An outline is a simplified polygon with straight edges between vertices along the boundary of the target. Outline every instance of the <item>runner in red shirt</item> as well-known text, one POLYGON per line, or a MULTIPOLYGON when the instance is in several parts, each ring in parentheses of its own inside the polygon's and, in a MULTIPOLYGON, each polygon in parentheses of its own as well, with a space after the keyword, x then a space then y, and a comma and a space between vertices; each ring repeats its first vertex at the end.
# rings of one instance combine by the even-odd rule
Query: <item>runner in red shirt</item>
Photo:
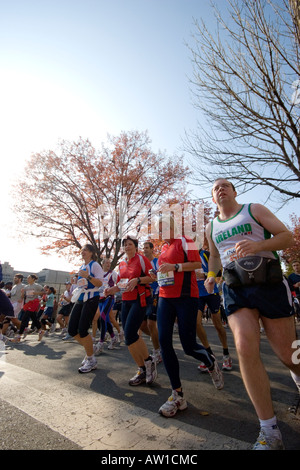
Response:
POLYGON ((201 259, 193 241, 186 237, 170 240, 170 243, 167 243, 162 247, 161 254, 158 261, 160 267, 159 272, 163 273, 167 270, 161 266, 170 264, 178 267, 177 269, 172 266, 170 268, 173 273, 175 283, 168 285, 161 285, 159 291, 159 296, 166 298, 176 298, 184 296, 189 297, 198 297, 198 287, 195 273, 196 265, 191 265, 192 270, 188 271, 187 268, 187 264, 185 264, 185 272, 180 268, 180 264, 187 262, 192 263, 196 262, 201 265, 201 259))
POLYGON ((122 291, 122 308, 121 312, 122 324, 125 336, 125 342, 128 346, 129 352, 138 366, 138 370, 135 376, 129 380, 129 384, 134 386, 143 383, 151 384, 157 378, 156 363, 149 354, 147 346, 143 339, 138 332, 144 319, 148 300, 151 294, 149 283, 153 281, 148 273, 152 266, 149 260, 144 256, 138 253, 138 241, 128 236, 122 242, 126 256, 126 258, 119 263, 119 272, 117 280, 117 285, 105 290, 105 295, 112 295, 119 291, 122 291))
POLYGON ((170 238, 164 246, 158 261, 159 267, 157 277, 159 286, 159 296, 157 318, 159 337, 163 361, 172 386, 172 394, 167 401, 158 411, 163 415, 169 417, 174 416, 178 410, 186 409, 187 403, 183 395, 179 372, 179 362, 172 343, 174 323, 177 317, 179 335, 184 352, 207 365, 215 387, 219 389, 223 388, 223 379, 222 374, 214 357, 201 345, 196 342, 196 324, 199 294, 195 271, 201 267, 200 255, 193 241, 187 237, 174 238, 174 221, 170 216, 170 238))

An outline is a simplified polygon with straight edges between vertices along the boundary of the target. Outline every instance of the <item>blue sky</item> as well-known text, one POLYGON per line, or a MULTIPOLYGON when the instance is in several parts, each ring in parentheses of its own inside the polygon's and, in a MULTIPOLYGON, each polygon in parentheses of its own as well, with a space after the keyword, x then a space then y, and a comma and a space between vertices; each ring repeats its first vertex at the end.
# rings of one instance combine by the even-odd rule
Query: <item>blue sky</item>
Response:
MULTIPOLYGON (((154 149, 165 149, 170 153, 177 151, 185 127, 197 116, 192 106, 187 75, 192 70, 189 54, 184 42, 189 40, 193 26, 193 17, 203 13, 203 6, 208 4, 206 0, 91 0, 41 0, 37 1, 25 0, 7 2, 2 0, 0 25, 1 55, 1 67, 10 79, 14 74, 15 86, 31 95, 34 107, 42 116, 31 114, 30 119, 33 125, 39 122, 41 117, 47 118, 47 111, 42 111, 42 106, 46 104, 53 116, 56 108, 58 115, 52 125, 53 129, 47 129, 47 136, 56 142, 58 138, 75 138, 81 135, 99 139, 101 143, 108 133, 117 134, 122 130, 135 129, 148 130, 154 149), (69 115, 70 101, 74 100, 72 128, 65 121, 69 115)), ((20 101, 13 98, 18 113, 20 101)), ((31 143, 40 150, 40 140, 31 143)), ((26 114, 24 108, 21 114, 24 118, 26 114)))
MULTIPOLYGON (((11 185, 22 173, 24 163, 32 153, 55 147, 60 139, 75 140, 80 136, 89 138, 96 147, 107 140, 107 134, 117 135, 122 131, 139 130, 148 131, 154 151, 166 151, 167 155, 183 154, 182 143, 185 132, 195 128, 197 120, 201 118, 193 107, 189 81, 192 75, 192 65, 189 51, 185 43, 191 43, 191 36, 194 31, 193 18, 204 18, 208 23, 212 19, 208 0, 0 0, 0 145, 2 166, 1 179, 2 215, 6 222, 2 227, 0 238, 0 261, 8 261, 17 269, 37 271, 45 267, 63 269, 72 268, 65 261, 54 256, 46 257, 39 254, 36 240, 22 240, 18 234, 14 215, 11 211, 11 201, 8 195, 11 185)), ((292 205, 285 209, 285 222, 288 222, 287 213, 296 212, 296 208, 292 205)), ((225 5, 224 0, 217 0, 220 7, 225 5)), ((197 189, 199 197, 208 196, 197 189)))

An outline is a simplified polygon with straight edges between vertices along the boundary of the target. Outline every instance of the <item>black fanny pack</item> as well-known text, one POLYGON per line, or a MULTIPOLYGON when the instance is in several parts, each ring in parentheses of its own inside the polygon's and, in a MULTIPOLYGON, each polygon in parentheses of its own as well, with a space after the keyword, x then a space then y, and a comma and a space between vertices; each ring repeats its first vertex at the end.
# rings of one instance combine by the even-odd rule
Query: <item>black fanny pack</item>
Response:
POLYGON ((249 256, 234 261, 224 268, 223 275, 225 282, 229 287, 236 287, 266 284, 275 284, 280 282, 283 280, 283 276, 279 259, 264 258, 259 256, 249 256))

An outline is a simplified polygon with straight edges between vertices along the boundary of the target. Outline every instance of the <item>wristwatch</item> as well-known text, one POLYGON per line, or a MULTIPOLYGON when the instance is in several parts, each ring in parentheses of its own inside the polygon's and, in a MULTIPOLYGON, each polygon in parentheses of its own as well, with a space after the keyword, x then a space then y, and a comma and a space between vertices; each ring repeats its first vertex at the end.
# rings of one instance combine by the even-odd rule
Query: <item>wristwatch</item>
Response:
POLYGON ((137 279, 137 284, 141 284, 141 280, 139 276, 137 279))
POLYGON ((89 274, 87 277, 88 280, 91 280, 92 278, 91 274, 90 276, 89 274))
POLYGON ((179 264, 175 264, 175 268, 174 266, 175 270, 174 268, 175 272, 177 272, 179 268, 179 264))

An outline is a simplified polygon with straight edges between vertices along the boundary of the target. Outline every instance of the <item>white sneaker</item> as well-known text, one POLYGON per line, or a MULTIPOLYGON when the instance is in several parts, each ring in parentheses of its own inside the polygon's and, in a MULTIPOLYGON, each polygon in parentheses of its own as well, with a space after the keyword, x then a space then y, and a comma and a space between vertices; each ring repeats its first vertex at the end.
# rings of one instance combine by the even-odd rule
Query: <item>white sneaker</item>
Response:
POLYGON ((25 339, 27 335, 31 332, 31 329, 27 327, 26 327, 23 333, 23 339, 25 339))
POLYGON ((223 356, 223 361, 222 370, 224 370, 231 371, 232 369, 232 360, 230 356, 231 355, 226 355, 228 356, 223 356))
POLYGON ((160 349, 158 349, 153 351, 153 355, 152 356, 156 362, 156 364, 158 364, 162 362, 162 358, 160 349))
POLYGON ((166 417, 172 417, 176 414, 178 410, 185 410, 187 407, 187 403, 184 397, 180 396, 176 390, 172 390, 172 394, 164 404, 160 407, 159 412, 161 414, 166 417))
POLYGON ((87 373, 97 368, 97 362, 95 358, 94 357, 90 359, 87 358, 79 368, 78 371, 80 373, 87 373))
POLYGON ((8 337, 4 335, 3 334, 1 338, 0 336, 0 343, 1 341, 5 344, 11 341, 11 338, 8 337))
POLYGON ((261 429, 258 437, 256 442, 253 447, 253 450, 285 450, 284 445, 282 441, 280 433, 277 434, 273 436, 267 436, 264 431, 265 430, 261 429))
POLYGON ((14 343, 20 343, 21 341, 21 337, 19 334, 17 335, 13 338, 10 340, 14 343))
POLYGON ((202 362, 200 362, 198 366, 198 370, 203 373, 209 372, 208 371, 208 367, 202 362))
POLYGON ((112 337, 108 346, 109 351, 110 350, 114 349, 116 344, 120 341, 118 341, 118 336, 115 335, 113 338, 112 337))
POLYGON ((10 338, 14 337, 14 330, 12 329, 8 329, 5 336, 8 338, 10 338))
POLYGON ((119 341, 120 343, 125 341, 124 331, 123 333, 122 329, 119 334, 119 341))
POLYGON ((129 381, 129 385, 134 386, 136 386, 146 382, 146 372, 140 367, 137 372, 129 381))
POLYGON ((38 336, 38 341, 41 341, 43 337, 46 333, 46 331, 44 330, 40 330, 38 336))
POLYGON ((65 337, 62 338, 62 340, 66 341, 74 339, 73 338, 68 332, 65 337))
POLYGON ((157 376, 156 361, 152 358, 149 360, 144 362, 146 369, 146 383, 149 384, 153 383, 156 380, 157 376))
POLYGON ((208 370, 209 373, 212 379, 214 385, 216 389, 221 390, 224 386, 224 382, 223 375, 220 369, 219 368, 217 361, 215 359, 214 366, 214 367, 212 371, 208 370))
POLYGON ((99 341, 97 342, 99 343, 94 344, 93 347, 94 355, 100 355, 103 351, 104 347, 104 343, 99 341))

